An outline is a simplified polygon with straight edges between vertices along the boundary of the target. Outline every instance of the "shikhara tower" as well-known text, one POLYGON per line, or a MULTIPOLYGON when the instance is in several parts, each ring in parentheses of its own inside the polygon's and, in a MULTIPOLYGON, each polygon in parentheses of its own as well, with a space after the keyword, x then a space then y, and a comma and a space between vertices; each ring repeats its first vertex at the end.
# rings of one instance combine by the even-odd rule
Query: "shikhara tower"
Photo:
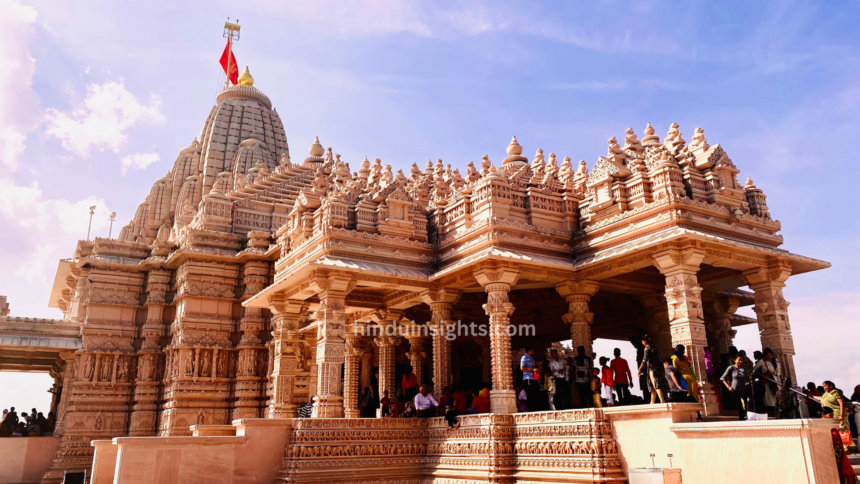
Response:
MULTIPOLYGON (((781 250, 780 223, 771 217, 764 193, 750 181, 738 183, 739 170, 720 144, 710 145, 699 127, 688 144, 674 123, 662 141, 649 123, 641 140, 628 128, 622 145, 613 137, 592 168, 538 149, 531 162, 515 137, 499 163, 486 156, 460 170, 438 161, 405 173, 377 160, 358 160, 356 172, 316 138, 302 161, 291 159, 282 120, 245 68, 237 85, 221 91, 196 140, 180 151, 170 172, 158 180, 116 240, 80 241, 71 259, 62 260, 50 302, 64 312, 64 324, 80 327, 81 349, 64 352, 55 375, 65 392, 58 403, 62 444, 46 482, 58 482, 63 470, 89 468, 93 454, 88 442, 119 436, 190 436, 190 425, 229 424, 233 419, 296 417, 298 407, 314 398, 314 417, 357 417, 359 390, 368 384, 372 367, 380 367, 380 389, 393 393, 401 367, 411 363, 421 381, 440 388, 456 381, 492 383, 491 410, 502 421, 516 409, 511 369, 525 343, 544 349, 567 338, 590 349, 594 337, 623 340, 648 331, 663 356, 676 344, 686 344, 696 375, 705 376, 704 348, 717 355, 728 350, 735 326, 754 322, 733 313, 741 305, 754 305, 763 345, 774 349, 792 379, 794 347, 783 288, 789 276, 829 267, 828 263, 781 250), (368 328, 430 325, 435 336, 368 336, 368 328), (457 321, 488 323, 489 335, 447 339, 444 333, 457 321), (533 324, 538 333, 528 338, 507 334, 508 324, 533 324)), ((707 414, 718 413, 713 387, 703 380, 700 386, 707 414)), ((448 446, 417 446, 414 452, 450 452, 448 446)), ((518 447, 506 442, 497 452, 514 452, 518 447)))

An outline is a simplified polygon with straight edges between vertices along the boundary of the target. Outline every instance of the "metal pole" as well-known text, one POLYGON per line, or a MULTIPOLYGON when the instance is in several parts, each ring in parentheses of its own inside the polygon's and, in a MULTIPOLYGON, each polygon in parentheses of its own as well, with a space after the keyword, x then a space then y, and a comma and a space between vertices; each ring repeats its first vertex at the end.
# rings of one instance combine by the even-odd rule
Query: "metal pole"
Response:
POLYGON ((91 226, 92 219, 96 206, 91 206, 90 209, 90 217, 88 227, 87 239, 89 242, 90 238, 91 226))
POLYGON ((230 72, 232 53, 232 31, 228 35, 228 60, 226 77, 225 84, 225 89, 228 89, 230 86, 230 72))
POLYGON ((112 233, 112 225, 115 220, 116 214, 116 212, 112 212, 110 216, 109 239, 111 239, 112 233))

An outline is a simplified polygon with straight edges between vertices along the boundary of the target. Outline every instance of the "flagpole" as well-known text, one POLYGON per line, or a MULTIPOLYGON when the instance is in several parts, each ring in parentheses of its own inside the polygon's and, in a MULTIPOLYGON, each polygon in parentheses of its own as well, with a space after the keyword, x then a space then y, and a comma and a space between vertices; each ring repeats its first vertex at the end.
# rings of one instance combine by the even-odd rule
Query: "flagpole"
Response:
POLYGON ((232 44, 235 35, 235 40, 239 39, 240 26, 238 24, 239 20, 237 19, 235 23, 231 23, 229 17, 224 26, 224 36, 228 38, 228 48, 227 65, 225 85, 225 90, 230 87, 230 75, 232 63, 231 62, 233 57, 232 52, 232 44))

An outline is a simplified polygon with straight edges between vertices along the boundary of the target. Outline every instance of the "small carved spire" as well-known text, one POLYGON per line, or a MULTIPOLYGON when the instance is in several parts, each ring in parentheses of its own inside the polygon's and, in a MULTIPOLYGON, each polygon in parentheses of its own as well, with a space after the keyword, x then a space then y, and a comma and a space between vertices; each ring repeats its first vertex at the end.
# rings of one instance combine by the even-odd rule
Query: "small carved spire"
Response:
POLYGON ((318 137, 315 137, 314 141, 310 146, 308 150, 310 156, 317 157, 321 157, 324 155, 325 151, 322 145, 321 145, 318 137))
POLYGON ((405 186, 408 181, 405 176, 402 170, 403 169, 398 169, 397 174, 395 180, 400 184, 404 186, 405 186))
POLYGON ((704 133, 704 129, 696 126, 692 140, 690 146, 691 149, 702 147, 701 148, 706 151, 709 147, 706 137, 704 133))
POLYGON ((517 142, 516 136, 512 136, 512 140, 506 150, 506 153, 510 156, 518 156, 522 154, 523 150, 522 146, 517 142))
POLYGON ((746 180, 745 185, 745 189, 748 190, 756 189, 756 187, 750 177, 747 177, 746 180))
POLYGON ((488 175, 491 171, 495 171, 492 163, 489 159, 488 153, 482 156, 482 163, 481 161, 482 166, 481 175, 488 175))
POLYGON ((540 169, 542 170, 545 163, 544 155, 543 150, 539 148, 536 151, 535 157, 533 158, 532 165, 532 169, 540 169))
POLYGON ((608 147, 607 148, 607 158, 611 161, 617 164, 622 162, 624 157, 623 152, 615 137, 611 137, 611 138, 607 140, 608 147))
POLYGON ((481 173, 476 170, 474 163, 471 161, 467 163, 467 173, 466 171, 468 182, 474 182, 481 178, 481 173))
POLYGON ((644 136, 642 142, 642 146, 647 147, 656 146, 660 144, 659 137, 655 134, 655 130, 652 125, 648 122, 644 131, 644 136))
POLYGON ((588 177, 588 171, 587 164, 585 160, 580 160, 577 171, 574 176, 574 184, 578 185, 585 182, 588 177))
POLYGON ((625 144, 623 148, 624 151, 630 150, 640 154, 643 150, 642 146, 637 137, 632 127, 625 129, 625 144))
POLYGON ((421 172, 417 165, 417 163, 413 163, 411 167, 411 172, 410 179, 414 181, 416 181, 420 178, 421 174, 421 172))
POLYGON ((361 163, 361 167, 358 173, 358 176, 365 179, 369 177, 370 173, 370 162, 367 156, 365 156, 361 163))

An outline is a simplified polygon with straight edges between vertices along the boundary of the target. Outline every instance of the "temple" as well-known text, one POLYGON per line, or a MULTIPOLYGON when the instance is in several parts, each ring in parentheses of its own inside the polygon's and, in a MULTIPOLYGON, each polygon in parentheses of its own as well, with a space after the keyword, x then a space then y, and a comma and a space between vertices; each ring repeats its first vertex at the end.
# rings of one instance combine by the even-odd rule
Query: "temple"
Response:
MULTIPOLYGON (((726 353, 738 325, 758 324, 762 346, 772 348, 794 380, 792 331, 783 290, 789 277, 829 267, 829 263, 783 250, 780 223, 771 216, 764 192, 748 178, 740 184, 739 169, 720 144, 710 144, 700 127, 687 143, 675 123, 661 140, 649 123, 640 139, 631 127, 592 166, 537 149, 531 161, 515 136, 503 152, 455 168, 439 159, 405 173, 378 159, 349 164, 315 138, 306 157, 291 156, 282 120, 246 69, 236 85, 221 91, 195 140, 179 152, 169 173, 158 179, 118 238, 80 241, 71 257, 60 264, 49 304, 62 310, 63 321, 33 321, 32 328, 73 328, 70 340, 41 351, 55 355, 44 361, 63 390, 58 402, 60 446, 43 482, 60 482, 64 471, 87 469, 94 482, 185 482, 188 475, 211 476, 211 482, 627 482, 633 467, 653 467, 641 425, 659 425, 655 439, 672 443, 655 466, 682 468, 684 482, 709 482, 692 462, 706 435, 717 449, 726 435, 747 432, 773 440, 780 472, 802 473, 803 482, 825 482, 830 469, 819 461, 824 424, 805 420, 759 428, 750 423, 693 423, 697 409, 709 417, 721 414, 712 385, 702 378, 699 404, 673 404, 517 414, 512 373, 526 344, 542 349, 567 339, 590 350, 595 338, 626 340, 648 332, 662 356, 675 344, 685 344, 696 375, 706 375, 705 352, 726 353), (491 386, 490 414, 464 417, 461 429, 447 432, 441 419, 359 419, 359 393, 378 366, 380 391, 391 391, 408 364, 421 382, 439 389, 456 382, 491 386), (313 419, 296 419, 298 408, 313 399, 313 419), (752 306, 756 319, 735 315, 740 306, 752 306), (485 330, 475 334, 460 331, 472 321, 485 330)), ((0 363, 24 365, 29 353, 21 350, 0 363)), ((4 348, 26 343, 0 336, 4 348)))

